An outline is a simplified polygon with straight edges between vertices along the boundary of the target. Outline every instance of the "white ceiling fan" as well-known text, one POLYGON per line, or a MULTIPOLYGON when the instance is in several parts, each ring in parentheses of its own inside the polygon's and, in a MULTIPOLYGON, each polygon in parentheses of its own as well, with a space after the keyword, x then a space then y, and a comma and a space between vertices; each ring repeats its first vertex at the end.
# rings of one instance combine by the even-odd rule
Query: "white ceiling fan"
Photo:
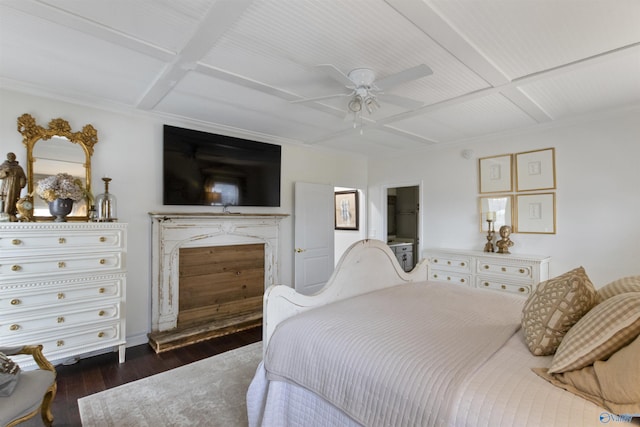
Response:
POLYGON ((407 109, 414 109, 420 107, 423 103, 406 97, 385 93, 384 91, 398 85, 427 76, 434 72, 425 63, 388 76, 379 80, 375 80, 375 72, 367 68, 358 68, 352 70, 346 75, 332 64, 323 64, 316 66, 350 90, 346 93, 339 93, 293 101, 293 103, 305 103, 340 97, 351 97, 347 105, 349 111, 356 117, 365 109, 370 115, 376 108, 380 108, 379 101, 391 103, 407 109))

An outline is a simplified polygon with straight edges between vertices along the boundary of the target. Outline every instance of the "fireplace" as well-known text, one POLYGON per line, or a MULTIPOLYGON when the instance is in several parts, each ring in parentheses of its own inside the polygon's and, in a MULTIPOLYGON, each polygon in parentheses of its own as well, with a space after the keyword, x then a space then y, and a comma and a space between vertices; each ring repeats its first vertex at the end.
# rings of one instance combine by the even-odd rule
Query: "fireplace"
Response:
POLYGON ((287 215, 239 214, 199 214, 151 213, 152 227, 152 328, 148 341, 157 353, 259 325, 262 320, 262 295, 268 286, 279 283, 278 242, 280 220, 287 215))

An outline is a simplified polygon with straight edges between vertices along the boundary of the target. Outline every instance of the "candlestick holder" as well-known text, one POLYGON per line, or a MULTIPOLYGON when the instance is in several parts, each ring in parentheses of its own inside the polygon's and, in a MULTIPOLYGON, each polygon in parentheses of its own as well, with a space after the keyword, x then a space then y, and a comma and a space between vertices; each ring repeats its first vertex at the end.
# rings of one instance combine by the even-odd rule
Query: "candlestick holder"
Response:
POLYGON ((495 251, 493 243, 493 241, 495 234, 494 225, 494 221, 490 219, 487 219, 488 227, 487 242, 484 248, 484 252, 493 252, 495 251))
POLYGON ((109 192, 109 184, 112 179, 108 177, 103 177, 102 179, 105 185, 105 192, 95 197, 96 205, 96 214, 97 212, 96 221, 99 222, 117 222, 117 202, 115 196, 109 192))

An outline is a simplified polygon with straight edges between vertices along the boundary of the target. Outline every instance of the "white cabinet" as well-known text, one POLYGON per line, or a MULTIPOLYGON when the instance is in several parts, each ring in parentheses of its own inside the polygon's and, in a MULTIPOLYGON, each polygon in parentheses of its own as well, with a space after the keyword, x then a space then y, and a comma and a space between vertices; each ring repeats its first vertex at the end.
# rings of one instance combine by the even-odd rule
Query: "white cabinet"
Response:
POLYGON ((550 257, 546 256, 513 254, 500 254, 483 252, 448 249, 430 249, 425 251, 425 256, 428 260, 428 276, 430 280, 446 282, 473 287, 480 287, 521 294, 530 294, 538 283, 549 279, 549 269, 550 257))
POLYGON ((393 244, 389 245, 399 262, 404 271, 407 272, 411 271, 414 267, 413 256, 413 243, 400 243, 398 244, 393 244))
MULTIPOLYGON (((0 223, 0 342, 5 346, 32 344, 43 344, 45 356, 51 360, 59 360, 110 347, 118 347, 120 363, 125 361, 126 242, 126 224, 116 223, 43 223, 0 223)), ((33 365, 33 360, 25 359, 18 362, 23 366, 33 365)))

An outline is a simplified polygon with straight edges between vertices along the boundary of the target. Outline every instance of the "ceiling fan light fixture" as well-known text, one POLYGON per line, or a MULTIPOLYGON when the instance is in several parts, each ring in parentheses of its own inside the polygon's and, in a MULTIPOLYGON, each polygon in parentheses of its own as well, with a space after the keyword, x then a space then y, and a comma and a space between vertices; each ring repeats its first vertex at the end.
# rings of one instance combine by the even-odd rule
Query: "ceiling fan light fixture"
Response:
POLYGON ((348 105, 349 110, 352 112, 356 113, 361 111, 362 110, 363 100, 361 96, 359 95, 355 95, 351 100, 348 105))
POLYGON ((380 106, 375 97, 370 95, 371 96, 367 96, 364 100, 364 104, 368 113, 371 115, 376 108, 380 108, 380 106))

